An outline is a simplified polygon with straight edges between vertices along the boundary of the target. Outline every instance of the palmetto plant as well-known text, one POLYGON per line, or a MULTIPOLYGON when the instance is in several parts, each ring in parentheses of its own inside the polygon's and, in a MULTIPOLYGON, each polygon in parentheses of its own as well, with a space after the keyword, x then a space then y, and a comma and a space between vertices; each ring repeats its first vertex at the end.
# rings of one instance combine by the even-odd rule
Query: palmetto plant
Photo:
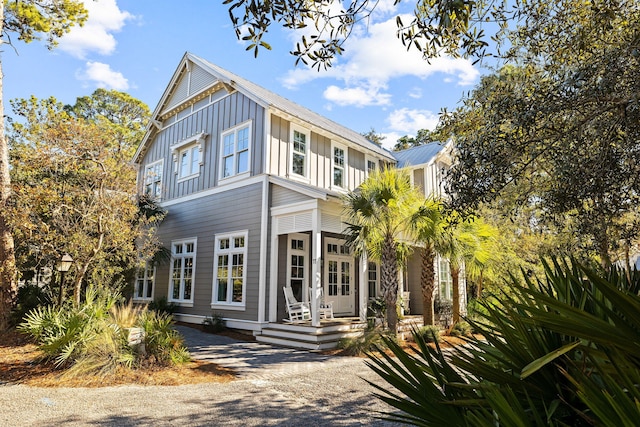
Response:
POLYGON ((30 312, 19 326, 20 330, 32 336, 48 358, 62 368, 67 368, 66 375, 75 376, 87 374, 103 375, 114 372, 119 367, 132 367, 139 364, 156 363, 164 365, 177 364, 188 361, 190 357, 182 338, 173 327, 173 319, 170 315, 144 309, 134 306, 130 303, 126 305, 118 304, 122 299, 119 293, 106 288, 95 288, 90 286, 87 291, 85 301, 79 306, 68 304, 62 307, 40 307, 30 312), (127 330, 132 327, 144 328, 144 336, 145 352, 141 347, 129 346, 127 330))
POLYGON ((637 426, 640 415, 640 275, 636 272, 628 277, 614 270, 609 273, 598 272, 577 263, 553 262, 545 263, 546 279, 538 281, 526 278, 519 282, 512 278, 513 286, 509 294, 501 295, 502 305, 485 305, 486 312, 479 320, 470 322, 476 331, 484 335, 484 339, 468 338, 468 345, 444 352, 441 348, 429 348, 420 336, 416 336, 417 355, 409 354, 392 342, 387 343, 395 356, 372 354, 369 364, 393 389, 376 385, 379 397, 402 412, 386 414, 388 418, 423 426, 557 426, 572 425, 637 426))

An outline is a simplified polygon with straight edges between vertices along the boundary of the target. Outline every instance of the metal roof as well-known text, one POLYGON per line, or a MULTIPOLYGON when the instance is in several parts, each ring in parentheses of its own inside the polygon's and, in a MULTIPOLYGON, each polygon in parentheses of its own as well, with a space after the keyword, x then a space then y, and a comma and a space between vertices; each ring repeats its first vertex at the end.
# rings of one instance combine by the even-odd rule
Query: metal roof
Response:
POLYGON ((408 149, 393 153, 394 157, 398 160, 398 168, 409 167, 429 163, 433 159, 444 149, 444 145, 438 142, 432 142, 427 144, 414 147, 408 149))

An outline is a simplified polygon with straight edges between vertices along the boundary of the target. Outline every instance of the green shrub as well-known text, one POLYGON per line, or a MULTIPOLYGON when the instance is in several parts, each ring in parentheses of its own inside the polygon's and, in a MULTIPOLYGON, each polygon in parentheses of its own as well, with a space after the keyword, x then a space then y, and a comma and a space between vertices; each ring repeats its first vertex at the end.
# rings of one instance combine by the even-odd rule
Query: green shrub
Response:
POLYGON ((464 321, 460 321, 455 324, 449 331, 449 335, 457 337, 469 337, 473 334, 473 329, 469 323, 464 321))
POLYGON ((427 325, 420 328, 416 331, 414 331, 414 337, 417 333, 426 343, 440 342, 442 330, 437 326, 431 325, 427 325))
POLYGON ((217 313, 213 312, 212 311, 212 315, 205 318, 202 323, 203 330, 207 332, 214 333, 220 332, 226 329, 226 325, 223 316, 217 313))
POLYGON ((16 325, 20 323, 28 312, 38 307, 44 306, 52 304, 51 296, 46 289, 36 285, 28 284, 29 285, 19 286, 16 298, 16 304, 11 314, 12 325, 16 325))
POLYGON ((571 264, 555 260, 551 263, 544 261, 546 279, 535 282, 526 275, 520 282, 513 278, 509 293, 496 296, 503 301, 501 305, 483 304, 487 314, 470 323, 484 339, 468 338, 468 346, 451 348, 446 357, 438 345, 433 350, 419 334, 415 334, 419 355, 413 356, 391 340, 385 340, 394 356, 384 353, 370 356, 369 366, 391 386, 370 383, 377 389, 379 398, 401 412, 388 412, 387 419, 421 426, 512 426, 558 426, 571 425, 634 426, 640 418, 640 301, 640 273, 634 272, 628 280, 622 271, 594 271, 575 262, 571 264))
POLYGON ((153 310, 158 312, 167 314, 172 315, 177 311, 178 307, 174 302, 168 302, 167 297, 163 296, 149 303, 148 308, 149 310, 153 310))
POLYGON ((338 348, 343 350, 344 354, 354 356, 362 356, 369 352, 384 350, 387 346, 382 337, 386 335, 386 331, 381 327, 367 328, 361 335, 341 339, 338 343, 338 348))
POLYGON ((172 319, 170 315, 157 313, 131 304, 117 304, 121 299, 120 294, 108 289, 99 289, 88 287, 85 302, 78 307, 67 305, 60 308, 50 306, 37 308, 28 313, 24 320, 19 326, 19 330, 33 337, 49 360, 53 360, 57 366, 68 369, 67 375, 97 374, 102 375, 114 372, 118 366, 131 367, 152 363, 167 364, 175 364, 182 363, 190 359, 188 352, 180 335, 172 327, 172 319), (139 327, 144 329, 144 345, 129 345, 129 330, 133 327, 139 327))
POLYGON ((160 313, 153 311, 147 311, 141 316, 140 325, 145 330, 145 346, 147 354, 152 358, 151 362, 162 364, 179 364, 187 362, 191 359, 189 353, 184 344, 184 340, 180 334, 173 328, 173 320, 171 315, 164 313, 160 313))

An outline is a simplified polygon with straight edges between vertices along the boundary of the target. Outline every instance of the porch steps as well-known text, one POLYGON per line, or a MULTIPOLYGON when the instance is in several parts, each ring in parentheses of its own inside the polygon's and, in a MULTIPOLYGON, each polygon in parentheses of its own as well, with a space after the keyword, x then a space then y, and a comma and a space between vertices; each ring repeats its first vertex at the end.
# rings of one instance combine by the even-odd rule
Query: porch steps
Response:
POLYGON ((309 322, 302 324, 283 324, 273 323, 262 329, 261 333, 256 333, 256 341, 269 344, 287 347, 311 350, 322 350, 331 349, 336 347, 340 339, 344 338, 357 336, 363 333, 366 324, 359 322, 345 322, 338 321, 324 323, 317 327, 312 327, 309 322))

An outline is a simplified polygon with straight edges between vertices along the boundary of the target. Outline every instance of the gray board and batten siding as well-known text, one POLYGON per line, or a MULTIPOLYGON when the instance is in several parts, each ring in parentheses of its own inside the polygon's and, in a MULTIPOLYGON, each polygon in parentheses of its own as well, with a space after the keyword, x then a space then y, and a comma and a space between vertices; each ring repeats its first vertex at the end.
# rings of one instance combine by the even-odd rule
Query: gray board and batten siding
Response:
MULTIPOLYGON (((264 109, 246 96, 238 92, 233 92, 198 110, 166 126, 156 134, 153 143, 145 154, 142 162, 143 166, 164 159, 163 171, 162 202, 216 187, 224 182, 220 177, 221 136, 223 132, 243 123, 250 121, 252 139, 249 172, 251 176, 261 174, 263 162, 264 109), (200 170, 199 174, 192 178, 181 180, 175 172, 175 167, 172 155, 172 147, 202 132, 205 133, 200 170)), ((144 167, 140 172, 140 182, 144 182, 144 167)))
MULTIPOLYGON (((195 277, 193 288, 193 307, 181 306, 179 312, 188 315, 209 315, 212 311, 211 305, 212 297, 215 235, 220 234, 248 230, 246 270, 245 310, 226 310, 216 308, 215 312, 227 317, 250 321, 258 321, 259 279, 261 274, 268 277, 269 271, 260 271, 260 249, 262 197, 262 182, 250 185, 171 205, 167 216, 159 230, 159 239, 169 248, 173 240, 180 240, 195 237, 197 242, 195 277)), ((165 296, 169 289, 170 269, 169 263, 164 263, 156 269, 156 297, 165 296)))

